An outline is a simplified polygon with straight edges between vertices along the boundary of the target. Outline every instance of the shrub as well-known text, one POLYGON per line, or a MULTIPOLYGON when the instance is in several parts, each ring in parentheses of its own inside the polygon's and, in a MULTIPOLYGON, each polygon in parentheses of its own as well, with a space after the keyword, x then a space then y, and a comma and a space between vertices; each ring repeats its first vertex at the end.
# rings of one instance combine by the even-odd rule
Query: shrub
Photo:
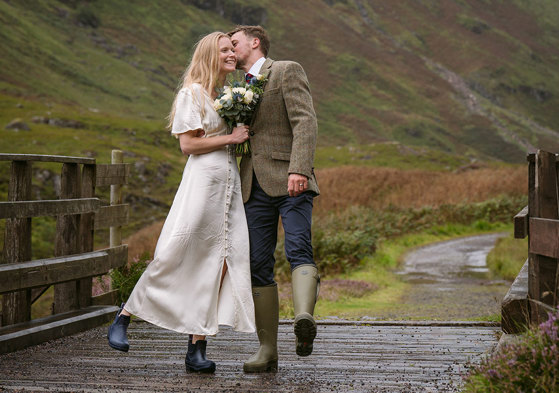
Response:
POLYGON ((100 20, 95 14, 93 11, 87 8, 81 8, 76 15, 76 19, 79 25, 82 26, 87 27, 96 28, 100 26, 100 20))
POLYGON ((516 392, 550 393, 559 391, 559 340, 558 336, 559 324, 559 311, 554 314, 550 313, 548 320, 520 337, 518 341, 504 346, 501 351, 483 360, 479 365, 474 368, 466 378, 464 392, 497 392, 501 393, 516 392))
POLYGON ((127 301, 131 293, 139 279, 145 270, 149 262, 150 254, 146 252, 132 262, 117 269, 113 269, 111 273, 112 287, 117 290, 117 297, 119 303, 127 301))

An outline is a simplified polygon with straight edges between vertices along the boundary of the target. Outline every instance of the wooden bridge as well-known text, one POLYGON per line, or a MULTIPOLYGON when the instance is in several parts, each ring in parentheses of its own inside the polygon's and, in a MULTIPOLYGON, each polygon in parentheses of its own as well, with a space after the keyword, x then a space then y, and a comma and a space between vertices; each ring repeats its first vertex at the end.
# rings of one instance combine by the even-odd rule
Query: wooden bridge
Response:
POLYGON ((314 353, 305 359, 296 356, 292 323, 284 320, 279 329, 279 371, 275 374, 243 374, 242 364, 259 346, 254 334, 242 334, 226 330, 209 339, 208 356, 218 364, 215 375, 192 374, 185 371, 186 340, 184 335, 165 330, 143 322, 133 322, 129 328, 130 352, 122 353, 107 347, 106 326, 13 353, 2 355, 0 359, 0 391, 32 391, 113 392, 119 391, 168 392, 413 392, 457 392, 468 362, 477 362, 483 354, 492 350, 497 342, 498 327, 475 323, 405 322, 320 322, 314 353))
MULTIPOLYGON (((402 321, 320 321, 314 354, 307 358, 298 358, 294 352, 294 338, 291 321, 281 321, 279 334, 280 370, 277 374, 250 375, 242 373, 242 362, 257 349, 256 335, 239 334, 227 329, 209 339, 208 356, 218 364, 215 376, 186 373, 184 363, 186 348, 185 336, 136 320, 132 321, 129 331, 131 347, 130 353, 121 353, 108 348, 106 336, 107 326, 98 326, 110 319, 116 308, 111 294, 91 299, 90 278, 125 262, 125 247, 113 243, 108 249, 95 252, 85 247, 81 239, 99 225, 95 220, 114 226, 121 221, 105 216, 94 196, 94 185, 98 186, 125 182, 126 167, 119 164, 113 169, 96 167, 95 162, 83 162, 82 179, 89 179, 82 192, 71 195, 78 203, 46 201, 17 203, 0 202, 0 218, 9 217, 13 225, 20 225, 17 233, 28 233, 24 223, 39 211, 57 215, 62 229, 64 222, 73 222, 74 233, 80 233, 78 240, 71 240, 72 249, 59 251, 59 255, 74 254, 41 261, 29 261, 30 253, 17 252, 5 258, 8 264, 0 266, 0 293, 20 293, 4 297, 4 315, 29 315, 6 307, 28 307, 33 289, 51 285, 65 285, 63 303, 70 305, 45 320, 11 322, 0 329, 0 391, 144 391, 271 392, 448 392, 459 391, 462 376, 466 374, 469 363, 475 363, 496 347, 502 328, 494 324, 481 322, 402 321), (114 175, 100 177, 99 172, 114 175), (61 206, 73 206, 71 212, 61 206)), ((557 229, 558 223, 535 223, 536 211, 531 207, 516 217, 518 236, 530 234, 531 259, 512 286, 503 305, 503 327, 506 332, 518 331, 527 324, 544 318, 542 309, 557 307, 557 237, 542 241, 536 240, 537 224, 557 229), (531 261, 536 252, 543 252, 544 263, 531 261), (525 288, 520 284, 536 281, 538 290, 525 288), (554 281, 548 277, 554 266, 554 281), (530 271, 531 281, 522 277, 530 271), (552 251, 540 250, 550 245, 552 251)), ((543 153, 530 157, 530 204, 536 197, 540 208, 554 199, 538 197, 543 179, 535 180, 538 171, 546 174, 546 184, 558 185, 556 156, 543 153), (545 164, 538 164, 540 157, 544 157, 545 164)), ((12 176, 39 156, 0 155, 0 160, 12 160, 12 176)), ((78 174, 76 159, 72 159, 73 173, 78 174)), ((112 210, 122 216, 123 206, 112 210)), ((10 185, 11 192, 22 187, 10 185)), ((59 158, 65 165, 70 158, 59 158)))

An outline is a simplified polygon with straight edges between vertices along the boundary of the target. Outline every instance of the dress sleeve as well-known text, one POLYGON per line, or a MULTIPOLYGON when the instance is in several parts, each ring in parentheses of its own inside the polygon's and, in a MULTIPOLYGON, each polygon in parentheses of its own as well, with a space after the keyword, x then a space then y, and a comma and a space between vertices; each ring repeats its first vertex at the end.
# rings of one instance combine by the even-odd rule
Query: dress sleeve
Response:
POLYGON ((178 138, 178 134, 184 133, 193 130, 203 129, 201 116, 200 101, 196 99, 195 94, 192 89, 187 87, 182 89, 178 92, 176 100, 175 113, 171 133, 178 138))

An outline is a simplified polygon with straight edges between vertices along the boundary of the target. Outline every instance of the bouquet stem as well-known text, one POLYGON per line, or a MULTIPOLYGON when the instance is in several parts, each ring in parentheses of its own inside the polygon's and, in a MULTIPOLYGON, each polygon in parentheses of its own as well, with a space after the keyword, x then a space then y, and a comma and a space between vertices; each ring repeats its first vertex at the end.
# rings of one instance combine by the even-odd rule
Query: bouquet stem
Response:
MULTIPOLYGON (((236 145, 235 151, 237 155, 250 155, 251 151, 250 145, 250 141, 248 138, 247 140, 240 144, 236 145)), ((238 127, 244 126, 244 123, 241 122, 236 125, 238 127)))

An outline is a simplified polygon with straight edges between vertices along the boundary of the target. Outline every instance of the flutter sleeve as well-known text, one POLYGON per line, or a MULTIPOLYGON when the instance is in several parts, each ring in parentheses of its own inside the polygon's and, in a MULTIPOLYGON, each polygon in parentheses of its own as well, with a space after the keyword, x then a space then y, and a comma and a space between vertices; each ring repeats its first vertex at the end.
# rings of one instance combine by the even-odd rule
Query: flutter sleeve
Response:
POLYGON ((171 132, 176 138, 179 134, 194 130, 203 129, 202 122, 200 105, 200 101, 196 99, 196 93, 192 87, 182 88, 178 93, 176 100, 175 113, 171 132))

